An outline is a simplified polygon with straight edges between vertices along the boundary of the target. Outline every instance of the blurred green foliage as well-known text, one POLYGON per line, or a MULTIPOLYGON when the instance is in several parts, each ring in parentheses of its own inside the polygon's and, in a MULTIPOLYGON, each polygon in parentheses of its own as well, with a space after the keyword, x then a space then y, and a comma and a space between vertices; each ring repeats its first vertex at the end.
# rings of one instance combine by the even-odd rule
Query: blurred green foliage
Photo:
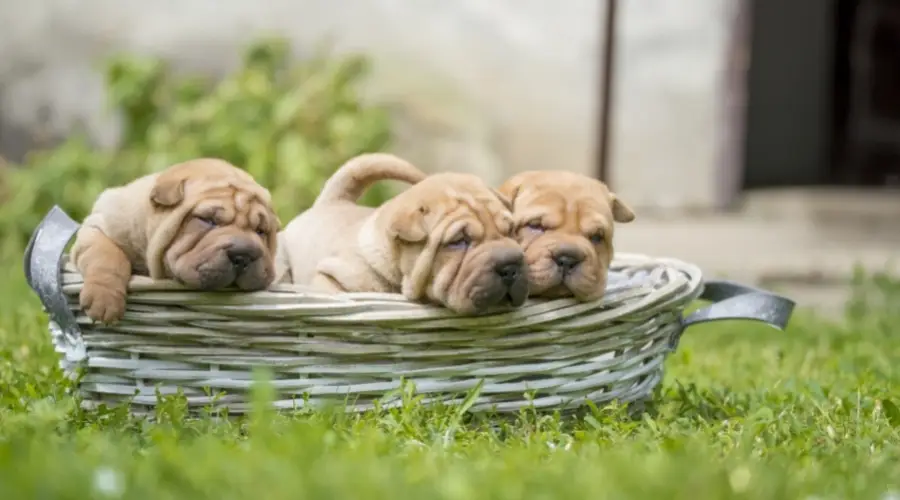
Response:
MULTIPOLYGON (((272 192, 278 214, 285 222, 310 205, 326 179, 346 160, 360 153, 384 149, 390 139, 388 118, 385 110, 362 103, 359 87, 367 73, 367 62, 359 56, 333 57, 324 52, 293 66, 288 45, 282 38, 256 41, 245 50, 240 68, 220 80, 172 71, 162 60, 124 55, 110 60, 105 73, 108 94, 123 123, 120 145, 112 150, 97 149, 82 135, 73 135, 53 150, 31 153, 22 167, 0 169, 0 230, 6 250, 20 250, 45 213, 56 203, 78 221, 85 217, 98 194, 106 187, 120 185, 183 160, 204 156, 223 158, 245 169, 272 192)), ((379 204, 390 194, 386 185, 374 185, 360 202, 370 205, 379 204)))

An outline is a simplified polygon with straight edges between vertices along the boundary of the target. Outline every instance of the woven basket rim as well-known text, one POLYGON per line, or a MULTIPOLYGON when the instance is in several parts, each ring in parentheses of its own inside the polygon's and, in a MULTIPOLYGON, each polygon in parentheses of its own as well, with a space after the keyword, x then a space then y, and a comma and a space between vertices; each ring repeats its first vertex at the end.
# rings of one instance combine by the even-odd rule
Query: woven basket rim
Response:
MULTIPOLYGON (((367 292, 347 292, 335 293, 323 292, 304 285, 284 284, 272 284, 265 290, 248 292, 231 289, 216 291, 198 291, 171 279, 156 280, 146 276, 134 275, 128 283, 129 297, 158 293, 174 293, 186 297, 246 297, 242 302, 252 302, 251 298, 275 295, 282 297, 291 297, 302 301, 338 304, 363 302, 376 309, 383 308, 393 310, 400 308, 406 313, 414 315, 419 314, 462 318, 471 317, 454 313, 439 305, 410 301, 399 293, 367 292)), ((637 253, 617 253, 609 267, 610 273, 625 268, 668 269, 688 278, 689 287, 695 290, 697 296, 702 290, 703 273, 697 265, 672 257, 658 257, 637 253)), ((601 308, 610 308, 605 296, 593 301, 580 301, 572 297, 551 299, 529 298, 523 307, 542 307, 550 309, 578 304, 589 310, 591 305, 601 308)), ((83 283, 83 277, 65 257, 61 266, 61 282, 64 294, 71 295, 76 294, 83 283)), ((495 315, 503 315, 522 308, 505 308, 498 311, 480 314, 476 317, 485 318, 495 315)))

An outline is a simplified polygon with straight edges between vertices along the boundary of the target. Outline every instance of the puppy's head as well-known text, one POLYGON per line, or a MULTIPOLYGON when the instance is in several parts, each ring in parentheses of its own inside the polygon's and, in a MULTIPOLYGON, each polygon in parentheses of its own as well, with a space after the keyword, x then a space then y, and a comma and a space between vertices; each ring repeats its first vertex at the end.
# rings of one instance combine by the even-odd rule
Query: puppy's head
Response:
POLYGON ((374 221, 377 228, 386 232, 395 260, 391 274, 401 283, 402 293, 411 300, 430 300, 462 314, 473 314, 483 312, 495 306, 509 305, 517 307, 523 304, 529 292, 523 250, 510 236, 513 223, 507 200, 472 174, 442 173, 430 176, 383 205, 374 221))
POLYGON ((614 253, 613 244, 614 222, 627 223, 635 218, 634 212, 602 183, 598 180, 570 172, 560 171, 532 171, 515 175, 498 189, 512 202, 517 239, 525 251, 531 296, 547 298, 573 297, 585 301, 600 299, 605 291, 608 269, 614 253))
POLYGON ((152 212, 148 238, 147 260, 152 278, 173 278, 194 289, 213 290, 233 286, 243 290, 259 290, 267 287, 274 278, 274 259, 280 222, 272 210, 269 192, 255 182, 250 175, 225 161, 214 159, 198 159, 175 165, 159 174, 150 193, 152 212))

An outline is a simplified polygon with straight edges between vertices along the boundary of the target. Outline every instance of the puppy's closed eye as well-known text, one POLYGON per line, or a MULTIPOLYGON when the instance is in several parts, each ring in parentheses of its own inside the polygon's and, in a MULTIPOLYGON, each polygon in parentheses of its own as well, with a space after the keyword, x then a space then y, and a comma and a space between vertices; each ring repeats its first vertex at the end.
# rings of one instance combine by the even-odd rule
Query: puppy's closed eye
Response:
POLYGON ((466 249, 471 245, 471 240, 466 234, 462 233, 455 237, 445 243, 445 247, 449 249, 456 250, 461 250, 466 249))
POLYGON ((533 232, 542 233, 546 231, 546 227, 543 224, 539 219, 537 219, 530 221, 526 222, 522 227, 529 231, 533 232))
POLYGON ((218 224, 214 217, 202 215, 195 215, 195 219, 204 225, 210 228, 218 227, 218 224))

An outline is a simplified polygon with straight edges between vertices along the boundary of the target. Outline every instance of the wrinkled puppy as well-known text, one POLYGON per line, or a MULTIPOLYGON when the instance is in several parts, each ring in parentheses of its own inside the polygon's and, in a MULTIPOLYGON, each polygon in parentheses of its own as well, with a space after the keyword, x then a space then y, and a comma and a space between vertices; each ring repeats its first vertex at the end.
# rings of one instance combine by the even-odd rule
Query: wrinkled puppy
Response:
POLYGON ((513 176, 498 189, 511 201, 516 228, 516 236, 525 251, 531 296, 549 298, 572 297, 584 301, 596 300, 603 296, 607 282, 608 269, 614 253, 613 242, 614 222, 623 223, 631 222, 635 217, 635 213, 599 180, 568 171, 529 171, 513 176))
POLYGON ((105 190, 99 197, 78 232, 71 252, 71 260, 83 277, 84 283, 80 295, 80 305, 91 319, 105 323, 114 323, 123 317, 126 306, 126 290, 132 274, 145 275, 155 279, 174 279, 193 289, 214 290, 233 286, 242 290, 259 290, 267 287, 274 279, 274 260, 279 222, 271 207, 270 194, 247 173, 223 160, 203 158, 176 164, 163 171, 140 178, 126 185, 105 190))
POLYGON ((527 299, 527 280, 523 251, 511 236, 512 217, 505 199, 472 174, 442 173, 427 176, 408 162, 390 154, 367 154, 351 159, 334 174, 313 206, 290 222, 282 233, 279 247, 286 280, 331 292, 378 292, 401 293, 409 300, 439 304, 462 314, 481 313, 495 306, 520 306, 527 299), (382 179, 402 180, 413 185, 376 209, 356 205, 356 199, 369 184, 382 179))

